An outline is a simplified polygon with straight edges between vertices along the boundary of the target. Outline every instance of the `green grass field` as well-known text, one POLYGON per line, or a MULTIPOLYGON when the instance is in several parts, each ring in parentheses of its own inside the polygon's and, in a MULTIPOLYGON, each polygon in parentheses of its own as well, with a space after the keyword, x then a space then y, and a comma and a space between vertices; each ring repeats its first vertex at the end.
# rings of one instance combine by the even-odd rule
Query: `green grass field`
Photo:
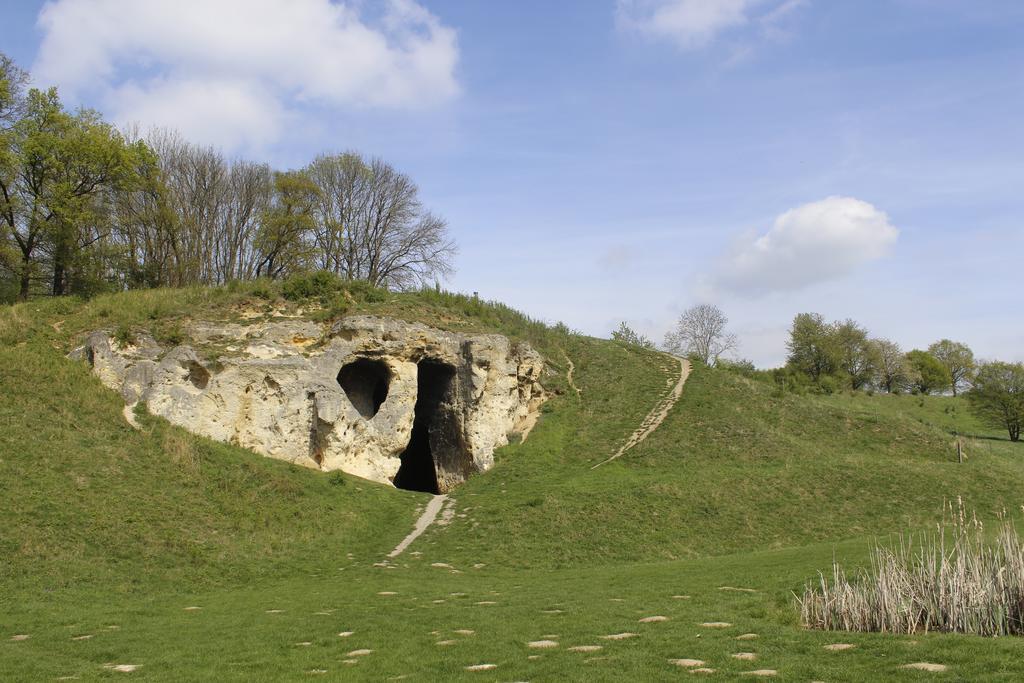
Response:
POLYGON ((172 339, 183 316, 231 318, 242 308, 290 306, 252 288, 145 292, 92 299, 31 302, 0 313, 0 681, 99 679, 258 681, 298 680, 641 681, 699 678, 669 659, 701 659, 723 681, 757 669, 776 670, 775 680, 1022 680, 1024 642, 937 634, 892 635, 812 632, 800 627, 792 593, 836 559, 863 563, 872 540, 934 524, 945 502, 959 496, 985 519, 1024 504, 1024 448, 974 422, 961 398, 850 395, 779 395, 772 386, 726 371, 695 368, 680 401, 657 431, 618 461, 590 469, 613 453, 668 389, 678 368, 659 354, 545 327, 506 308, 437 292, 396 295, 356 291, 341 304, 329 299, 316 315, 372 313, 419 320, 450 329, 495 331, 531 341, 548 359, 553 373, 544 383, 557 392, 528 441, 499 450, 495 467, 454 492, 456 515, 449 526, 433 526, 389 567, 375 566, 409 531, 428 497, 360 480, 301 469, 195 436, 147 415, 139 432, 124 423, 121 399, 65 354, 84 330, 149 330, 172 339), (913 662, 942 663, 948 672, 930 673, 899 668, 913 662), (574 360, 579 396, 565 383, 565 355, 574 360), (965 435, 967 462, 957 464, 953 431, 965 435), (142 665, 130 674, 106 668, 109 663, 142 665), (532 649, 529 641, 556 640, 557 648, 532 649), (856 645, 842 652, 824 650, 830 642, 856 645), (601 637, 625 632, 637 634, 619 641, 601 637), (574 646, 602 646, 591 652, 571 651, 574 646))

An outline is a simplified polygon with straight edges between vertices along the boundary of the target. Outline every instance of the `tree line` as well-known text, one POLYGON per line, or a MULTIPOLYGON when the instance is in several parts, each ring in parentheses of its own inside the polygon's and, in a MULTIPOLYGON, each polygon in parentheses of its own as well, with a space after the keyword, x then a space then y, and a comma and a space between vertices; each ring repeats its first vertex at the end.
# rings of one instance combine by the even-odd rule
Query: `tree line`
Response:
POLYGON ((264 163, 228 158, 215 148, 194 145, 170 130, 119 130, 90 109, 67 110, 55 90, 29 88, 29 74, 0 53, 0 300, 24 300, 32 296, 94 293, 144 287, 207 285, 264 277, 283 278, 298 272, 322 270, 382 287, 401 289, 434 282, 450 274, 456 250, 444 219, 424 208, 414 181, 387 163, 352 152, 320 155, 301 170, 277 170, 264 163))
MULTIPOLYGON (((936 341, 925 349, 914 349, 905 352, 897 342, 882 338, 873 338, 865 327, 853 320, 829 321, 818 313, 803 313, 796 315, 790 328, 785 367, 760 372, 747 360, 726 360, 723 356, 738 349, 737 336, 727 330, 728 318, 717 306, 702 304, 685 310, 666 336, 662 347, 665 351, 685 356, 707 365, 724 366, 746 374, 775 382, 780 388, 796 391, 811 390, 829 394, 841 390, 899 393, 965 395, 973 411, 988 424, 1006 429, 1012 441, 1019 441, 1024 423, 1024 364, 998 361, 978 361, 969 345, 947 339, 936 341)), ((613 339, 646 348, 655 348, 655 344, 623 322, 611 335, 613 339)))

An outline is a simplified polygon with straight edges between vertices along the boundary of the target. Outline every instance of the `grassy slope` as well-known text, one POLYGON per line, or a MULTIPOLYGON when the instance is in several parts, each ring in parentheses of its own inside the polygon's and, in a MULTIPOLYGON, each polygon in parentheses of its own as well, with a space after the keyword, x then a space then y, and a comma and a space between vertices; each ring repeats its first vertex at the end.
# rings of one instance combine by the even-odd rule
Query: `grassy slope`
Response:
POLYGON ((861 680, 926 676, 898 671, 897 663, 926 660, 950 663, 959 677, 1013 680, 1020 677, 1021 641, 934 636, 894 637, 808 633, 796 627, 789 593, 837 554, 863 558, 863 541, 754 553, 749 551, 900 530, 932 522, 944 498, 961 494, 985 510, 1019 503, 1021 449, 991 437, 961 466, 952 463, 950 428, 997 438, 969 421, 956 400, 885 397, 774 397, 769 387, 726 373, 698 369, 665 425, 621 460, 591 472, 590 465, 608 456, 651 408, 675 370, 663 357, 609 343, 551 333, 506 310, 436 293, 359 302, 352 311, 391 314, 457 329, 492 329, 530 340, 563 372, 563 348, 576 362, 580 399, 556 376, 547 382, 562 391, 527 442, 503 450, 492 473, 474 478, 456 494, 460 515, 449 528, 430 530, 393 571, 371 566, 409 530, 423 497, 343 476, 341 485, 322 475, 209 442, 150 418, 142 434, 128 429, 120 415, 121 401, 63 353, 78 332, 99 326, 169 326, 177 314, 227 317, 250 298, 246 291, 149 292, 96 300, 84 306, 49 301, 0 315, 0 554, 0 680, 35 680, 59 676, 104 677, 103 662, 141 662, 143 679, 302 680, 309 669, 327 669, 329 679, 379 679, 419 671, 425 679, 495 680, 494 674, 466 674, 464 665, 493 660, 501 679, 621 680, 677 678, 668 657, 698 657, 725 673, 770 666, 789 679, 861 680), (602 643, 607 649, 596 658, 560 650, 529 661, 524 642, 557 632, 563 645, 602 643), (475 629, 471 642, 440 649, 433 643, 457 628, 475 629), (859 644, 850 654, 822 656, 821 644, 838 640, 859 644), (607 644, 596 636, 626 630, 641 632, 636 640, 607 644), (343 664, 347 650, 364 647, 378 651, 356 665, 343 664), (649 612, 671 616, 666 624, 640 626, 635 620, 649 612), (695 624, 721 618, 736 627, 710 633, 695 624), (761 654, 755 665, 732 660, 729 654, 744 649, 761 654), (718 591, 725 584, 755 587, 753 594, 718 591), (740 644, 734 635, 757 630, 762 639, 740 644), (452 562, 463 574, 430 567, 432 562, 452 562), (7 642, 7 633, 31 633, 26 642, 7 642), (338 630, 356 630, 352 639, 338 639, 338 630))
POLYGON ((634 378, 634 367, 616 363, 615 347, 582 345, 575 348, 584 403, 553 414, 526 446, 529 457, 517 457, 511 449, 491 475, 471 481, 457 497, 473 510, 448 530, 437 532, 438 555, 454 555, 459 547, 508 564, 560 566, 576 563, 647 561, 783 547, 928 526, 940 517, 943 503, 962 496, 967 505, 985 515, 1019 506, 1024 473, 1024 448, 989 435, 962 466, 956 463, 950 424, 936 416, 949 416, 976 430, 959 399, 930 398, 900 397, 774 395, 772 387, 731 373, 698 368, 691 375, 679 404, 657 431, 622 458, 593 472, 588 466, 608 456, 636 417, 605 432, 602 427, 614 420, 615 396, 631 395, 635 405, 646 405, 657 378, 634 378), (516 483, 505 495, 494 495, 505 481, 516 483))

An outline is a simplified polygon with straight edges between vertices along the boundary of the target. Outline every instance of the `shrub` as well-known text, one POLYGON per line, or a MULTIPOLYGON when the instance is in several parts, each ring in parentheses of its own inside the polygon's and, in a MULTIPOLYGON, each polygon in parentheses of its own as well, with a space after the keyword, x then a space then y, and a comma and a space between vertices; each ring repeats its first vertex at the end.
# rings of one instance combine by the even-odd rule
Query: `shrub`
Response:
POLYGON ((830 580, 822 574, 818 582, 809 582, 798 600, 804 625, 815 629, 904 633, 924 631, 955 632, 988 636, 1024 634, 1024 545, 1011 522, 1004 521, 995 540, 987 540, 982 524, 974 517, 966 518, 962 505, 955 512, 950 505, 951 518, 934 532, 901 538, 897 549, 876 545, 871 554, 871 569, 857 571, 851 579, 837 563, 833 565, 830 580))
POLYGON ((341 279, 333 273, 326 271, 317 271, 309 274, 296 274, 286 279, 282 284, 281 291, 285 299, 295 301, 317 297, 324 298, 329 294, 339 290, 341 286, 341 279))

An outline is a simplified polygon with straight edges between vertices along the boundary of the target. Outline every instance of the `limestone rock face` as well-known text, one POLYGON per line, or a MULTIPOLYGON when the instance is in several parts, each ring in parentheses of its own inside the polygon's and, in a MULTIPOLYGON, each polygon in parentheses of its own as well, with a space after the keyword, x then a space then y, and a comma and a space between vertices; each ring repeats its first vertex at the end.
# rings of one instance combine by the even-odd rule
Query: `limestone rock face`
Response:
POLYGON ((304 319, 243 324, 196 322, 188 327, 188 343, 165 349, 148 335, 138 335, 131 346, 120 346, 107 331, 93 332, 71 356, 87 361, 106 386, 119 391, 129 405, 144 402, 150 412, 199 434, 246 447, 267 456, 323 470, 341 470, 361 477, 413 489, 443 493, 493 464, 493 449, 507 443, 509 433, 527 433, 546 395, 540 383, 544 360, 532 348, 499 335, 465 335, 386 318, 355 316, 342 319, 329 328, 304 319))

